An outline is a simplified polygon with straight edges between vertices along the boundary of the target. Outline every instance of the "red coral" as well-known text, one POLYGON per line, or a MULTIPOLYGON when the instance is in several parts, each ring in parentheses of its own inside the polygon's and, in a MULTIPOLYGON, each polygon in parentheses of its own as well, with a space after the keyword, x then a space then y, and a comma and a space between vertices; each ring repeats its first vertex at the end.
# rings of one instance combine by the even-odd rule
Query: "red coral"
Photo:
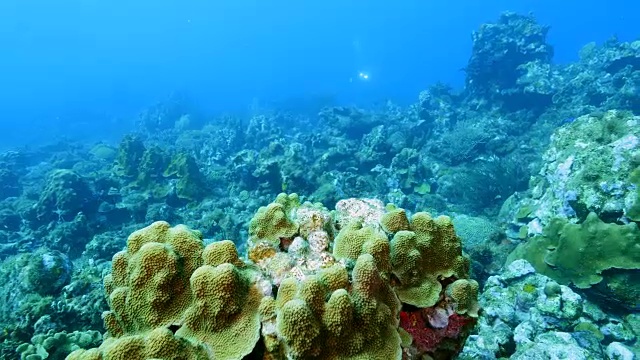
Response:
POLYGON ((475 319, 467 316, 454 313, 448 316, 448 323, 446 327, 439 329, 431 327, 427 319, 427 312, 434 310, 432 309, 417 309, 413 311, 400 311, 400 326, 412 336, 414 345, 420 353, 433 353, 444 347, 450 350, 452 341, 456 344, 456 349, 460 346, 466 337, 468 331, 475 323, 475 319))

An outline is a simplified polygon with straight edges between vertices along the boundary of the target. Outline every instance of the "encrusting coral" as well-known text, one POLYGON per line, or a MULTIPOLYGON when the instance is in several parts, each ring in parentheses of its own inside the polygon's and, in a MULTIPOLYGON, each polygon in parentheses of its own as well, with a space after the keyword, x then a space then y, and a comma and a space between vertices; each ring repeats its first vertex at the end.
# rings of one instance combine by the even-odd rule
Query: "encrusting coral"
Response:
POLYGON ((527 242, 519 245, 508 257, 507 264, 518 259, 524 259, 530 262, 538 272, 566 285, 572 284, 581 289, 588 289, 607 296, 618 305, 637 309, 640 305, 639 295, 640 287, 636 281, 628 281, 640 267, 640 247, 637 242, 640 237, 640 229, 636 223, 621 225, 603 222, 594 212, 588 214, 584 223, 574 224, 562 218, 553 219, 541 235, 534 237, 527 242))
POLYGON ((242 359, 246 356, 265 359, 417 359, 423 356, 453 356, 463 343, 478 314, 477 298, 478 283, 467 278, 468 261, 462 254, 459 241, 448 217, 433 218, 427 213, 414 214, 410 221, 403 209, 386 208, 378 200, 343 199, 332 213, 319 204, 301 203, 297 195, 280 194, 274 203, 260 209, 251 222, 247 260, 239 257, 235 245, 227 239, 204 246, 201 234, 182 225, 171 227, 167 222, 158 222, 131 234, 126 249, 113 256, 113 272, 104 281, 111 310, 103 315, 108 334, 100 348, 76 351, 67 358, 73 360, 102 359, 242 359))
POLYGON ((469 260, 462 255, 461 243, 455 232, 450 218, 443 216, 434 219, 428 213, 415 213, 410 222, 410 231, 402 230, 395 233, 390 243, 391 247, 391 264, 400 283, 396 290, 399 297, 405 303, 420 307, 430 307, 436 304, 442 290, 442 285, 440 279, 454 277, 458 279, 468 277, 469 260))

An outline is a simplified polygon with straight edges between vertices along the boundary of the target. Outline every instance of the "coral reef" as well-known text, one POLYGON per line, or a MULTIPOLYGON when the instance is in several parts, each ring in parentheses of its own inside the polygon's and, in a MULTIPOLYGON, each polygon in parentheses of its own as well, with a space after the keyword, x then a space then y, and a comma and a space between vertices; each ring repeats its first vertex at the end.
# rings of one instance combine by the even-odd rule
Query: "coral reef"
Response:
POLYGON ((473 50, 466 69, 466 90, 475 97, 484 100, 487 104, 507 106, 514 110, 525 108, 529 109, 550 102, 551 96, 548 92, 532 91, 523 85, 522 77, 527 73, 525 69, 535 64, 542 66, 550 62, 553 55, 553 48, 545 42, 549 27, 538 25, 532 16, 525 16, 510 12, 502 13, 497 23, 485 24, 473 34, 473 50))
POLYGON ((171 227, 165 222, 157 222, 129 235, 127 249, 114 255, 112 272, 104 280, 111 310, 102 315, 110 337, 97 349, 78 349, 68 359, 114 359, 126 352, 130 359, 176 356, 178 350, 187 359, 237 359, 262 353, 265 359, 407 359, 429 354, 437 356, 453 355, 458 351, 478 315, 478 283, 467 278, 467 260, 462 256, 460 241, 447 217, 432 218, 426 213, 416 213, 409 220, 404 210, 396 208, 388 212, 373 200, 348 199, 339 204, 333 214, 320 204, 300 203, 297 195, 280 194, 269 206, 259 209, 250 226, 250 239, 247 259, 239 258, 235 244, 227 240, 204 245, 201 234, 182 225, 171 227), (406 320, 422 316, 421 322, 406 320), (419 278, 409 274, 421 272, 419 278))
POLYGON ((594 212, 597 216, 607 222, 629 222, 627 214, 631 209, 637 196, 636 188, 632 181, 633 161, 640 153, 640 131, 638 125, 640 118, 627 112, 609 111, 605 113, 583 116, 557 130, 552 136, 550 146, 543 156, 545 162, 539 174, 530 181, 530 195, 509 210, 514 218, 514 226, 527 226, 529 235, 539 233, 549 222, 551 218, 560 216, 573 221, 584 221, 589 212, 594 212))
POLYGON ((501 274, 489 278, 485 289, 479 299, 483 312, 479 319, 477 334, 471 335, 458 359, 491 359, 500 358, 521 359, 562 359, 566 358, 587 359, 613 359, 618 358, 633 359, 633 351, 637 351, 638 333, 631 330, 637 315, 629 315, 623 318, 606 314, 595 305, 587 301, 568 287, 559 284, 546 276, 536 273, 534 268, 525 259, 512 262, 501 274))
POLYGON ((640 269, 640 247, 638 243, 640 236, 640 230, 635 223, 624 225, 606 224, 594 213, 590 213, 581 224, 572 224, 561 218, 554 219, 544 230, 543 235, 535 237, 517 247, 511 254, 507 262, 520 258, 524 258, 532 263, 537 271, 567 285, 572 284, 581 289, 587 289, 608 295, 610 302, 614 300, 616 305, 634 309, 640 309, 640 283, 636 274, 640 269))
POLYGON ((16 350, 20 355, 20 359, 31 360, 64 360, 71 352, 81 349, 90 348, 99 345, 102 340, 102 335, 97 331, 86 331, 82 332, 76 331, 72 333, 61 332, 55 333, 51 331, 46 334, 33 336, 30 343, 25 343, 18 346, 16 350))
MULTIPOLYGON (((112 138, 63 140, 0 152, 0 359, 45 356, 43 339, 64 332, 104 331, 100 314, 109 308, 101 280, 107 272, 122 278, 107 283, 112 323, 102 347, 83 353, 87 356, 124 357, 123 348, 136 347, 135 358, 171 357, 179 352, 195 358, 210 358, 209 348, 229 337, 220 329, 239 317, 260 328, 239 352, 256 357, 395 358, 399 346, 403 357, 452 357, 476 320, 475 293, 502 294, 504 305, 527 312, 514 294, 539 292, 536 286, 509 287, 509 280, 493 283, 512 248, 518 248, 509 259, 526 258, 536 271, 553 279, 546 291, 564 294, 566 285, 587 304, 597 304, 612 320, 595 320, 528 334, 519 346, 507 337, 492 354, 534 358, 548 354, 566 358, 567 351, 593 358, 630 357, 638 327, 639 276, 634 224, 640 220, 640 172, 639 129, 640 41, 587 44, 573 63, 552 62, 553 50, 546 39, 549 28, 528 15, 506 13, 475 31, 463 89, 458 90, 440 82, 425 88, 408 107, 386 102, 367 107, 343 106, 323 98, 273 105, 253 104, 246 114, 203 114, 182 96, 173 96, 141 112, 134 120, 135 132, 124 135, 126 118, 112 138), (126 236, 156 221, 185 225, 174 230, 197 243, 191 257, 167 238, 148 242, 168 262, 155 269, 152 283, 133 282, 142 272, 142 249, 127 248, 126 270, 111 256, 126 247, 126 236), (261 297, 249 315, 235 312, 240 298, 221 298, 209 291, 210 283, 234 288, 245 297, 258 288, 261 297), (146 292, 175 285, 180 296, 150 296, 147 308, 130 288, 146 292), (205 257, 210 245, 220 243, 225 265, 205 257), (297 336, 294 318, 302 320, 308 343, 297 336), (365 322, 362 328, 341 323, 345 318, 365 322), (118 308, 121 298, 141 311, 118 308), (211 314, 211 323, 194 316, 196 311, 211 314), (309 194, 305 199, 290 195, 275 196, 280 192, 309 194), (187 274, 182 266, 187 259, 196 262, 187 274), (164 342, 174 348, 169 353, 156 345, 164 342), (590 331, 601 344, 591 347, 594 338, 582 334, 590 331), (169 316, 153 306, 168 306, 169 316), (139 316, 151 316, 157 320, 145 323, 139 316), (337 204, 332 212, 320 204, 337 204), (369 278, 378 286, 365 287, 369 278)), ((551 323, 556 313, 540 316, 551 323)), ((495 326, 495 337, 504 329, 495 326)))

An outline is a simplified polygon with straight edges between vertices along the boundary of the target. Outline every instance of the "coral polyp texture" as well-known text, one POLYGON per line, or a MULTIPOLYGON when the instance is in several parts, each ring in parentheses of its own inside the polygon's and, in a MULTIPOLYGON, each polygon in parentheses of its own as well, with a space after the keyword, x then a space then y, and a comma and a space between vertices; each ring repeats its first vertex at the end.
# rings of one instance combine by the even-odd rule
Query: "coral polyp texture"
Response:
POLYGON ((343 199, 333 212, 319 204, 301 203, 297 195, 280 194, 274 203, 260 209, 250 223, 247 257, 240 257, 234 243, 228 240, 213 242, 205 247, 201 234, 182 225, 172 227, 166 222, 156 222, 129 235, 126 249, 113 256, 113 271, 104 280, 110 308, 103 316, 108 335, 100 347, 88 350, 78 350, 69 355, 70 360, 103 359, 242 359, 246 357, 269 359, 420 359, 424 356, 449 357, 459 351, 478 315, 478 283, 468 278, 468 264, 449 218, 417 213, 409 218, 405 211, 371 199, 343 199))
POLYGON ((167 222, 156 222, 151 225, 135 232, 128 238, 127 249, 114 255, 112 273, 106 276, 104 282, 111 310, 103 314, 104 323, 110 336, 99 348, 86 351, 80 350, 71 354, 68 359, 146 359, 150 358, 219 359, 240 359, 252 351, 259 338, 260 322, 258 310, 263 295, 256 285, 257 272, 240 260, 233 244, 228 241, 216 242, 204 247, 201 234, 182 226, 171 227, 167 222))

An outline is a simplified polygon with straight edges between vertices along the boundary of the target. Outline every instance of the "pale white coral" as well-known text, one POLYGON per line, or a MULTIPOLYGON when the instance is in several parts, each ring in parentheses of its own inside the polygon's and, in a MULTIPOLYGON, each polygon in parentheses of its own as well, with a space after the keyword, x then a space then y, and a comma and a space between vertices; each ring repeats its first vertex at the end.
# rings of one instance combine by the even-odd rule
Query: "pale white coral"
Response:
POLYGON ((325 231, 312 231, 309 235, 307 240, 309 244, 310 249, 315 253, 320 253, 324 251, 328 250, 330 242, 329 234, 325 231))
POLYGON ((351 198, 349 199, 340 200, 336 205, 336 220, 341 227, 357 219, 362 221, 364 226, 370 226, 376 228, 380 227, 379 223, 385 212, 385 207, 382 201, 375 199, 361 199, 351 198))

